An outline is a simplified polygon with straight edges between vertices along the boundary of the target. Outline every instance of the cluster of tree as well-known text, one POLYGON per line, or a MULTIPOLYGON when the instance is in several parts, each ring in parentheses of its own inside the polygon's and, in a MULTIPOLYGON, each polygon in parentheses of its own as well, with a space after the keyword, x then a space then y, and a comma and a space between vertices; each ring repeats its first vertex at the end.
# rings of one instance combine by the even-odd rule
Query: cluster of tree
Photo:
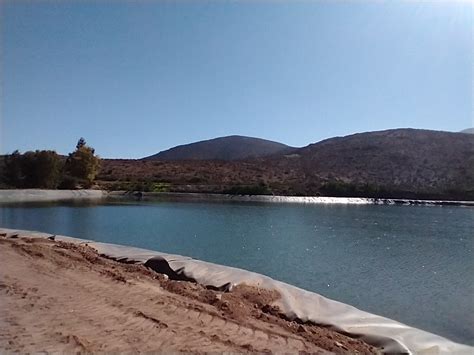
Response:
POLYGON ((104 184, 101 187, 109 191, 125 191, 132 192, 130 191, 151 192, 169 192, 170 184, 160 182, 146 181, 115 181, 115 182, 104 184))
POLYGON ((91 187, 99 169, 100 160, 92 147, 87 146, 84 139, 80 138, 76 146, 76 150, 70 154, 66 159, 57 154, 55 151, 45 150, 32 152, 32 151, 21 154, 17 151, 5 156, 4 172, 3 177, 5 183, 9 186, 17 188, 40 188, 53 189, 57 188, 70 189, 81 187, 87 188, 91 187))

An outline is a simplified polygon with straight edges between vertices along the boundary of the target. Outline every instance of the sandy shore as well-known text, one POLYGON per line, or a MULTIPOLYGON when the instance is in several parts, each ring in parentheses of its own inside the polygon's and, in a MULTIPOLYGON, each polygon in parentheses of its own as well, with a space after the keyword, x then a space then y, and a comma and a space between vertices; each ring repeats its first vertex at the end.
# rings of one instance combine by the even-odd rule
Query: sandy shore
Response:
POLYGON ((165 276, 151 271, 140 265, 125 264, 101 257, 90 247, 38 238, 12 238, 0 237, 0 256, 3 264, 0 270, 0 351, 15 352, 55 352, 136 351, 245 352, 300 352, 322 353, 329 352, 376 352, 376 349, 358 340, 317 325, 303 324, 287 321, 277 308, 269 305, 280 296, 276 292, 243 285, 237 287, 228 293, 220 293, 189 282, 168 280, 165 276))

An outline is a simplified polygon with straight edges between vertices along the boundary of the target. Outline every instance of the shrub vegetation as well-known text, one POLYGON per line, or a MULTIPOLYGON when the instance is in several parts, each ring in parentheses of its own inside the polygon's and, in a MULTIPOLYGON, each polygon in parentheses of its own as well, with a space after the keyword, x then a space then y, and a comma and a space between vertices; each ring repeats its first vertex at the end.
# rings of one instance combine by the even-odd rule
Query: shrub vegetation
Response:
POLYGON ((94 148, 87 146, 84 138, 80 138, 76 146, 76 150, 68 155, 65 165, 65 176, 73 183, 74 178, 86 187, 91 187, 95 178, 98 174, 100 163, 99 157, 95 155, 95 151, 94 148))
POLYGON ((63 164, 59 155, 55 151, 38 150, 34 152, 31 151, 21 155, 17 150, 13 154, 5 156, 5 180, 8 185, 19 188, 39 188, 54 189, 58 187, 61 179, 61 173, 63 164))
POLYGON ((6 186, 17 188, 42 188, 47 189, 66 188, 70 189, 77 188, 79 184, 85 187, 91 187, 98 172, 100 159, 96 156, 93 148, 87 146, 84 139, 82 137, 78 143, 74 152, 70 154, 66 161, 54 151, 44 150, 28 151, 22 155, 18 150, 4 157, 3 176, 3 180, 6 186))
POLYGON ((234 186, 229 189, 223 191, 223 193, 227 194, 236 195, 268 195, 272 194, 272 193, 268 186, 263 183, 259 183, 258 185, 244 185, 234 186))

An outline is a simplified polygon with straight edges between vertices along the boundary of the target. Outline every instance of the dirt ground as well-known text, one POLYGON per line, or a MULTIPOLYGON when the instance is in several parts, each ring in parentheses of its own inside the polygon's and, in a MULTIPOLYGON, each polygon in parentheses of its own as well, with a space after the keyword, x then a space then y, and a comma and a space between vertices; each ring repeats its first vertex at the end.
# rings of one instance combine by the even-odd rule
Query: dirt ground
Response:
POLYGON ((89 352, 106 351, 125 352, 166 351, 205 352, 242 352, 373 353, 378 350, 361 341, 313 324, 301 324, 289 321, 271 303, 279 297, 277 292, 241 285, 226 294, 190 282, 169 280, 165 275, 158 274, 140 265, 124 264, 99 256, 91 247, 37 238, 8 238, 0 236, 0 352, 89 352))

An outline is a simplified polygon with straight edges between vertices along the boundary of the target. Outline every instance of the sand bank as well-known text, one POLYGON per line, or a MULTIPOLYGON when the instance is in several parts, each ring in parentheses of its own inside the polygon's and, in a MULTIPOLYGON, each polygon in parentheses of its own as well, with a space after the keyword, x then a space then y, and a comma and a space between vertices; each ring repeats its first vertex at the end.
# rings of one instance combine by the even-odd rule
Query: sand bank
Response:
MULTIPOLYGON (((472 354, 474 348, 455 343, 441 337, 403 324, 395 321, 359 310, 349 305, 328 299, 322 296, 272 279, 262 275, 239 269, 209 263, 177 255, 171 255, 143 249, 77 239, 61 236, 55 236, 55 240, 87 245, 98 251, 98 253, 122 262, 143 264, 174 279, 189 280, 214 289, 226 295, 232 295, 223 291, 233 290, 245 284, 255 287, 260 290, 269 290, 277 293, 278 297, 267 303, 261 310, 289 321, 306 326, 321 325, 325 328, 348 335, 354 339, 358 339, 387 352, 404 352, 438 354, 447 353, 472 354)), ((0 229, 0 235, 4 235, 8 241, 12 236, 33 236, 39 238, 47 239, 51 235, 44 233, 0 229)))
POLYGON ((95 352, 99 351, 128 352, 161 351, 212 352, 216 351, 249 352, 297 352, 301 351, 314 353, 341 352, 376 353, 377 349, 359 340, 320 326, 309 324, 301 324, 287 320, 272 303, 281 296, 275 291, 241 285, 226 293, 207 289, 199 284, 183 281, 173 281, 140 265, 120 263, 101 256, 93 249, 84 245, 38 238, 7 236, 3 234, 0 238, 0 252, 2 260, 0 277, 0 352, 95 352))

